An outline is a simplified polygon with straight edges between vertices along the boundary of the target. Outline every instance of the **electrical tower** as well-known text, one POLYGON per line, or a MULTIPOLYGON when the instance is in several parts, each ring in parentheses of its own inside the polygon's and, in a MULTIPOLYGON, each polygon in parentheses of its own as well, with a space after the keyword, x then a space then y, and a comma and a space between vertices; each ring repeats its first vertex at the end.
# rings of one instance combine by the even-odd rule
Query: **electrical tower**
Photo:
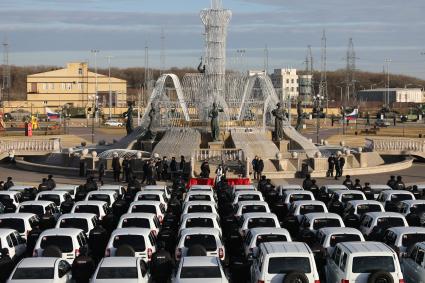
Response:
POLYGON ((350 102, 350 99, 354 98, 354 94, 356 93, 355 86, 355 82, 356 82, 355 78, 356 62, 356 54, 354 48, 353 39, 351 38, 350 37, 346 56, 346 100, 345 102, 346 104, 350 102))
POLYGON ((9 61, 9 45, 7 41, 7 37, 5 39, 2 45, 3 45, 3 59, 2 74, 2 78, 1 93, 0 100, 3 104, 4 101, 9 101, 10 99, 11 78, 10 68, 9 61))
POLYGON ((307 52, 305 62, 306 67, 305 69, 305 73, 308 77, 307 76, 306 84, 302 86, 305 88, 305 96, 308 96, 312 97, 314 93, 313 75, 314 71, 313 66, 313 57, 312 52, 311 45, 308 45, 307 50, 307 52))
POLYGON ((165 37, 164 30, 162 27, 161 32, 161 38, 160 36, 161 42, 160 60, 160 75, 162 75, 165 71, 165 37))
MULTIPOLYGON (((145 49, 145 61, 144 80, 144 93, 145 93, 143 101, 145 99, 149 100, 149 96, 151 93, 151 83, 150 83, 152 79, 151 72, 149 65, 149 47, 146 42, 145 49)), ((142 102, 145 103, 145 101, 142 102)))
POLYGON ((324 29, 321 41, 321 76, 319 88, 319 94, 326 102, 326 115, 328 111, 328 105, 329 99, 328 95, 327 74, 327 43, 326 32, 324 29))

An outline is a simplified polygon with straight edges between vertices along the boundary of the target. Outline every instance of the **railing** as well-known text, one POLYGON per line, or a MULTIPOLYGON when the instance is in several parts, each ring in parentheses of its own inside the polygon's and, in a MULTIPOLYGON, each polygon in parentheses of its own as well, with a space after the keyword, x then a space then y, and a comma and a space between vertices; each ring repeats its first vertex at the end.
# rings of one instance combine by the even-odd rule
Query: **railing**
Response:
POLYGON ((206 160, 211 161, 241 161, 241 162, 245 161, 245 158, 244 153, 242 149, 198 149, 200 150, 195 150, 194 155, 193 154, 195 161, 202 161, 206 160))
POLYGON ((37 152, 41 153, 52 152, 60 152, 60 139, 43 139, 38 140, 34 139, 24 139, 22 140, 6 140, 0 141, 0 153, 10 152, 14 151, 16 155, 17 154, 21 154, 27 152, 37 152))
POLYGON ((372 138, 367 140, 367 148, 375 151, 382 152, 389 152, 393 151, 406 152, 420 152, 425 153, 425 140, 419 139, 415 139, 399 138, 395 139, 389 138, 372 138))

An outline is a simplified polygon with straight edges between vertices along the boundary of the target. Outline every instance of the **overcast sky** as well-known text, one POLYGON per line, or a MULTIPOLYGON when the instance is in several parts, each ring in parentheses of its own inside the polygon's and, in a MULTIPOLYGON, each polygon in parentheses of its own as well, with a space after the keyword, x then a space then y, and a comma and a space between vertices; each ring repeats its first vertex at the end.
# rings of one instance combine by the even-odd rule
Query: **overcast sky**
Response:
MULTIPOLYGON (((316 69, 320 68, 320 49, 322 30, 326 29, 328 41, 328 65, 330 70, 344 68, 348 40, 352 36, 357 54, 357 69, 382 72, 385 58, 392 58, 391 71, 425 78, 425 56, 421 56, 421 52, 425 52, 425 0, 223 0, 224 7, 233 10, 228 39, 228 68, 263 69, 264 48, 267 43, 269 50, 269 68, 289 67, 304 68, 307 45, 312 44, 316 69), (245 59, 236 59, 236 49, 246 49, 245 59)), ((161 28, 165 34, 166 67, 185 66, 196 67, 203 52, 202 36, 203 30, 199 17, 199 10, 210 6, 210 0, 0 0, 0 41, 7 36, 10 47, 10 62, 16 65, 64 65, 67 61, 88 60, 92 63, 91 49, 100 49, 98 60, 100 66, 107 66, 105 56, 113 56, 112 65, 121 67, 134 66, 144 66, 144 46, 149 45, 151 65, 156 67, 160 65, 161 28)))

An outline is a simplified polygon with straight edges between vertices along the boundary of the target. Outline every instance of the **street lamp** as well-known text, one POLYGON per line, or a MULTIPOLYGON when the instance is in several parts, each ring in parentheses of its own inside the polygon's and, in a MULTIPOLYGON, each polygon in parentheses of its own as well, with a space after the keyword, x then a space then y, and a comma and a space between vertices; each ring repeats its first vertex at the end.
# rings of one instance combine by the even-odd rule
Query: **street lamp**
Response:
POLYGON ((320 138, 319 140, 320 124, 320 118, 322 101, 324 98, 324 96, 319 95, 315 95, 313 99, 314 99, 314 106, 316 109, 316 141, 318 145, 320 140, 320 138))
POLYGON ((92 53, 94 54, 95 58, 95 104, 94 114, 97 122, 98 114, 97 110, 98 108, 98 80, 97 63, 97 55, 100 51, 96 49, 92 49, 91 52, 92 53))
POLYGON ((111 58, 113 58, 113 56, 107 56, 108 62, 108 74, 109 92, 109 119, 113 118, 112 117, 112 98, 111 81, 111 58))
POLYGON ((386 103, 389 109, 389 104, 390 104, 389 100, 390 84, 390 70, 389 72, 390 63, 393 61, 390 59, 385 59, 384 61, 387 65, 387 92, 386 103))

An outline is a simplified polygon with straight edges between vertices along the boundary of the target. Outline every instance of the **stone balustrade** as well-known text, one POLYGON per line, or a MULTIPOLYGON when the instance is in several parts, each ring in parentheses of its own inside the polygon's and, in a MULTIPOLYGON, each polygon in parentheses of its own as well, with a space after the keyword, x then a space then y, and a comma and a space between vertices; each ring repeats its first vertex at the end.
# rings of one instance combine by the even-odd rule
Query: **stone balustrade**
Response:
POLYGON ((239 149, 199 149, 194 151, 194 157, 195 161, 202 161, 206 160, 215 161, 245 161, 245 158, 243 150, 239 149))
POLYGON ((56 139, 30 139, 8 140, 4 140, 0 141, 0 153, 16 152, 14 154, 25 154, 26 152, 35 153, 40 152, 38 153, 44 154, 54 152, 60 152, 60 139, 54 138, 56 139))
POLYGON ((386 153, 384 152, 401 152, 399 153, 406 152, 414 153, 416 152, 421 153, 425 153, 425 140, 421 139, 396 138, 395 138, 369 138, 366 143, 368 148, 374 151, 386 153))

